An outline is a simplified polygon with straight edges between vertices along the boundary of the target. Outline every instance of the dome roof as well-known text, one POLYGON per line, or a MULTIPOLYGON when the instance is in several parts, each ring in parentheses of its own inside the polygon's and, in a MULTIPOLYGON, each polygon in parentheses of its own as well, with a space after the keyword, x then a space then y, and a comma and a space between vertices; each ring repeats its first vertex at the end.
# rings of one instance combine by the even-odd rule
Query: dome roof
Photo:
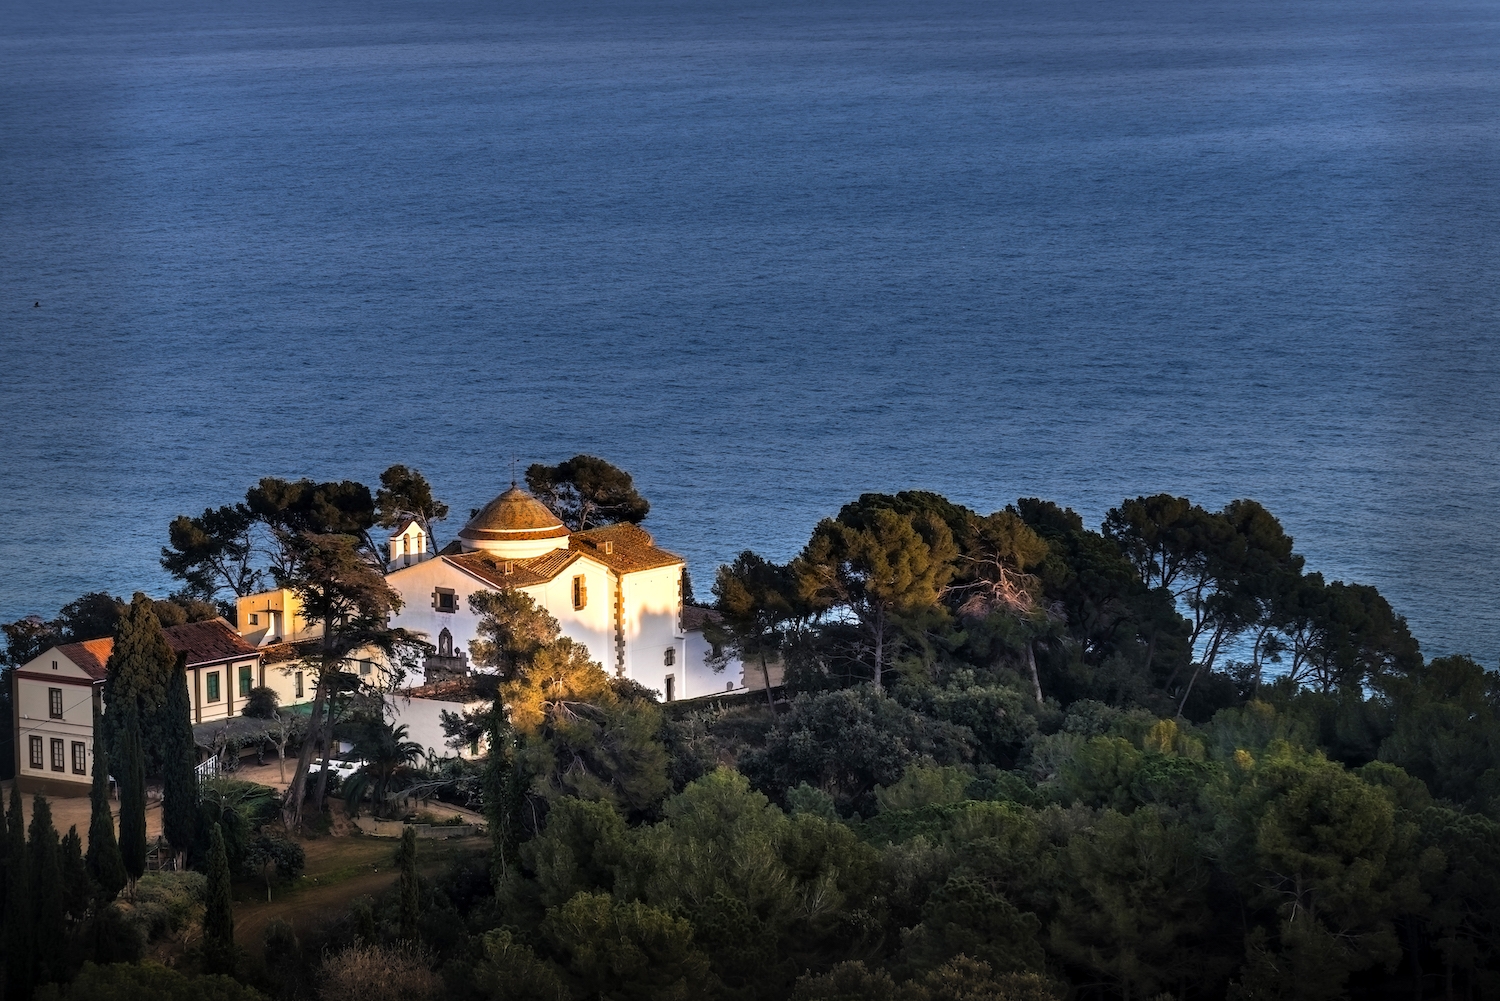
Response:
POLYGON ((458 534, 459 539, 471 544, 565 538, 570 534, 568 529, 546 506, 525 490, 513 486, 478 511, 458 534))

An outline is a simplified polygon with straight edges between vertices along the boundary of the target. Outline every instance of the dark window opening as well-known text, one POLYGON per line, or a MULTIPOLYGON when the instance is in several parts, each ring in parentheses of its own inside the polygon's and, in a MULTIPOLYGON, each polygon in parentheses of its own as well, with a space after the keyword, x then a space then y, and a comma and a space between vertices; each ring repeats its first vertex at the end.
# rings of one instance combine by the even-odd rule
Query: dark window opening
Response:
POLYGON ((675 677, 670 675, 665 677, 665 701, 675 701, 675 677))
POLYGON ((30 767, 41 770, 44 766, 43 753, 43 739, 39 736, 31 736, 29 739, 29 759, 30 767))
POLYGON ((71 747, 72 753, 72 770, 74 774, 83 775, 87 773, 86 760, 86 745, 82 742, 73 742, 71 747))
POLYGON ((51 718, 59 719, 63 718, 63 711, 62 690, 59 688, 49 688, 49 714, 51 718))
POLYGON ((587 600, 587 595, 586 578, 583 575, 572 577, 572 602, 575 610, 581 610, 586 606, 587 600))
POLYGON ((53 771, 60 772, 64 771, 64 740, 58 738, 54 738, 50 740, 51 750, 51 768, 53 771))

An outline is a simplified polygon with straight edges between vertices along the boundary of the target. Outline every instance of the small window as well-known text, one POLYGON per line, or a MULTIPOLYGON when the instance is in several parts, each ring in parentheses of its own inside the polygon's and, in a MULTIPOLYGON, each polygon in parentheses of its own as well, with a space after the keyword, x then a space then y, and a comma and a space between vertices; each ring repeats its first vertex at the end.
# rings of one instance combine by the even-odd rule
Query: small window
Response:
POLYGON ((730 681, 726 683, 726 692, 732 692, 734 689, 734 681, 730 681))
POLYGON ((367 660, 361 660, 359 663, 359 672, 361 676, 367 676, 371 674, 373 665, 371 661, 367 660))
POLYGON ((58 661, 54 660, 51 663, 51 669, 55 671, 59 669, 58 666, 58 661))
POLYGON ((304 679, 303 672, 294 672, 295 698, 300 699, 304 697, 304 679))
POLYGON ((74 741, 71 746, 72 754, 72 770, 74 774, 83 775, 87 773, 86 756, 86 747, 84 743, 74 741))
POLYGON ((238 672, 238 692, 241 697, 248 697, 253 687, 253 674, 251 665, 244 665, 239 667, 238 672))
POLYGON ((31 768, 38 769, 44 768, 43 751, 43 739, 39 736, 31 736, 29 739, 29 763, 31 768))
POLYGON ((434 599, 433 607, 439 612, 450 613, 456 612, 458 608, 458 599, 456 594, 452 589, 442 588, 436 588, 433 595, 434 599))
POLYGON ((665 701, 675 701, 675 677, 671 675, 665 676, 665 701))
POLYGON ((586 578, 581 575, 572 577, 572 603, 575 610, 580 610, 586 607, 587 599, 587 593, 586 578))
POLYGON ((220 700, 220 672, 212 672, 207 675, 206 683, 207 691, 207 701, 210 703, 216 702, 220 700))
POLYGON ((249 616, 249 624, 254 626, 259 624, 259 617, 257 613, 251 613, 249 616))
POLYGON ((675 665, 675 648, 669 646, 664 653, 664 665, 669 667, 675 665))
POLYGON ((62 689, 58 688, 49 688, 49 714, 51 718, 58 719, 63 718, 63 704, 62 689))
POLYGON ((54 738, 50 740, 51 754, 51 769, 57 772, 61 772, 65 770, 65 743, 63 739, 58 738, 54 738))

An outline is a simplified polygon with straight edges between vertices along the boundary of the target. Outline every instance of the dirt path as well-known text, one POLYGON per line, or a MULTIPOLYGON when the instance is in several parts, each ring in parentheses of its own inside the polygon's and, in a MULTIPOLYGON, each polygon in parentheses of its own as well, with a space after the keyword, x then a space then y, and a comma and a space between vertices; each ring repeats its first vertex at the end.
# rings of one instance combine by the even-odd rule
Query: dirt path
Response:
MULTIPOLYGON (((363 895, 377 895, 389 889, 397 879, 394 858, 398 844, 397 840, 360 837, 326 837, 302 842, 308 859, 305 873, 294 886, 273 888, 271 903, 247 884, 236 885, 235 920, 235 942, 256 957, 261 954, 264 930, 277 917, 290 923, 299 933, 346 908, 352 900, 363 895)), ((447 840, 421 840, 418 849, 419 868, 425 876, 435 875, 453 858, 480 853, 488 849, 488 840, 482 836, 447 840)))

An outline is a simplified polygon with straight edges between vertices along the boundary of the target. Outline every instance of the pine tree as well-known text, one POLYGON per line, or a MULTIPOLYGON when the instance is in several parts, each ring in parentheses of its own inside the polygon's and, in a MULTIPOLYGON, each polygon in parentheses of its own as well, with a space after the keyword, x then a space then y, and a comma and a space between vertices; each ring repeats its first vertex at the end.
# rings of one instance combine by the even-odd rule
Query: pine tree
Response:
POLYGON ((207 892, 205 912, 203 920, 205 968, 208 973, 232 974, 235 968, 233 915, 227 854, 221 826, 217 822, 212 826, 207 878, 207 892))
POLYGON ((39 794, 34 797, 32 819, 29 830, 28 857, 28 876, 31 901, 32 932, 36 946, 36 984, 63 980, 66 975, 66 948, 65 893, 60 862, 60 845, 48 801, 39 794))
POLYGON ((185 669, 180 666, 174 670, 167 694, 162 722, 165 740, 163 759, 163 829, 175 851, 181 854, 192 850, 199 834, 200 813, 195 762, 195 750, 185 669))
POLYGON ((144 873, 147 849, 146 838, 146 806, 145 767, 139 725, 134 711, 125 715, 122 742, 124 768, 119 784, 121 805, 119 846, 127 875, 132 883, 144 873))
POLYGON ((27 1001, 31 996, 34 983, 34 956, 25 828, 20 793, 13 782, 10 798, 10 806, 3 834, 7 843, 6 856, 8 862, 6 905, 0 930, 0 954, 5 964, 6 1001, 27 1001))
POLYGON ((400 937, 411 942, 417 939, 417 924, 419 909, 418 880, 416 864, 416 833, 413 827, 405 827, 397 857, 399 877, 400 937))
MULTIPOLYGON (((93 778, 90 795, 91 809, 86 867, 104 903, 112 901, 129 880, 119 845, 117 841, 108 792, 109 756, 104 742, 96 737, 93 778)), ((95 734, 99 733, 97 712, 95 734)))
POLYGON ((142 748, 148 759, 145 764, 153 775, 158 770, 165 741, 163 730, 167 692, 177 660, 154 610, 154 601, 138 592, 120 620, 113 649, 106 667, 107 674, 102 693, 104 703, 103 736, 117 756, 124 759, 123 738, 126 717, 133 713, 141 730, 142 748))

